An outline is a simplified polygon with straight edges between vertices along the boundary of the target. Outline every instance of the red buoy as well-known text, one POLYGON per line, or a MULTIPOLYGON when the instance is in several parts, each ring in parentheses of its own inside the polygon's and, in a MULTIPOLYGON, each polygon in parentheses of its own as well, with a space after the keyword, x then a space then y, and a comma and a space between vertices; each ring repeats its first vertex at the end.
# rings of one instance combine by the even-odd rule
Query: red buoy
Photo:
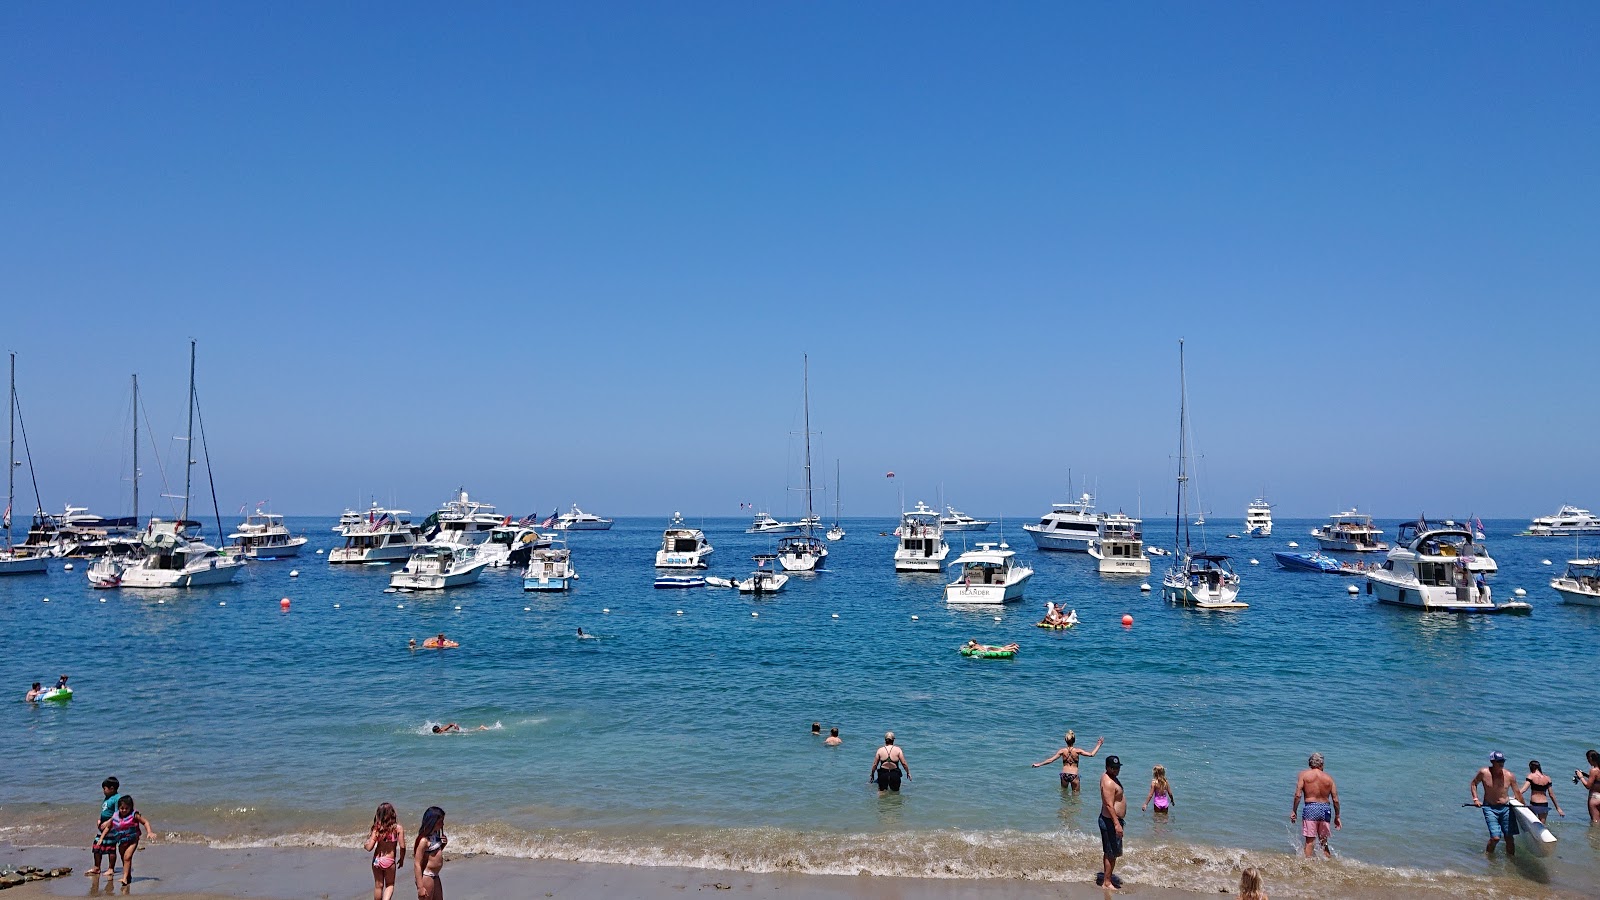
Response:
POLYGON ((285 597, 280 600, 280 608, 284 610, 288 610, 291 606, 291 602, 289 598, 285 597))
POLYGON ((1133 617, 1129 614, 1124 614, 1121 620, 1122 625, 1125 627, 1131 627, 1133 624, 1133 617))

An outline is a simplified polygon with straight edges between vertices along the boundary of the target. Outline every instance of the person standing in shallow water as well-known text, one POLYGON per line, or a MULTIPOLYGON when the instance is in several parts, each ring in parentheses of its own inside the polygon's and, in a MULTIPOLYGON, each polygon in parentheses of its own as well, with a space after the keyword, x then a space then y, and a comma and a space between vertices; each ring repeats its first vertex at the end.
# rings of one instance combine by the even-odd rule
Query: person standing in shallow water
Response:
POLYGON ((1485 852, 1492 854, 1498 842, 1504 839, 1508 858, 1515 855, 1514 837, 1518 832, 1517 822, 1508 801, 1516 791, 1515 777, 1505 768, 1505 755, 1499 751, 1493 751, 1489 758, 1489 765, 1479 770, 1470 784, 1471 804, 1483 809, 1489 836, 1485 852), (1484 797, 1480 800, 1477 789, 1480 783, 1484 788, 1484 797))
POLYGON ((869 782, 876 781, 880 795, 886 790, 899 792, 902 774, 909 781, 911 775, 903 750, 895 745, 895 733, 890 731, 885 734, 884 745, 876 750, 871 770, 869 774, 869 782))
POLYGON ((1093 757, 1103 745, 1103 737, 1098 738, 1092 750, 1082 750, 1075 747, 1075 731, 1069 730, 1064 737, 1065 745, 1048 759, 1032 764, 1036 768, 1046 765, 1058 759, 1062 760, 1062 769, 1060 773, 1060 784, 1063 789, 1070 787, 1073 793, 1078 793, 1081 784, 1079 765, 1080 757, 1093 757))
POLYGON ((1542 772, 1542 766, 1538 760, 1529 760, 1529 775, 1518 793, 1527 792, 1527 805, 1542 824, 1546 822, 1552 804, 1563 819, 1565 815, 1554 795, 1552 778, 1542 772))
POLYGON ((1325 857, 1331 859, 1330 838, 1332 829, 1342 829, 1338 796, 1334 779, 1324 771, 1324 757, 1318 752, 1313 752, 1308 759, 1308 768, 1302 771, 1298 778, 1289 819, 1292 824, 1300 815, 1304 842, 1304 857, 1313 858, 1315 845, 1320 840, 1325 857), (1304 804, 1303 811, 1300 804, 1303 798, 1304 804))
POLYGON ((1105 759, 1106 770, 1100 781, 1101 806, 1097 822, 1102 842, 1103 858, 1103 870, 1096 874, 1095 884, 1118 889, 1122 887, 1122 879, 1114 873, 1117 859, 1123 854, 1123 842, 1126 811, 1126 797, 1119 778, 1121 767, 1120 757, 1112 755, 1105 759))

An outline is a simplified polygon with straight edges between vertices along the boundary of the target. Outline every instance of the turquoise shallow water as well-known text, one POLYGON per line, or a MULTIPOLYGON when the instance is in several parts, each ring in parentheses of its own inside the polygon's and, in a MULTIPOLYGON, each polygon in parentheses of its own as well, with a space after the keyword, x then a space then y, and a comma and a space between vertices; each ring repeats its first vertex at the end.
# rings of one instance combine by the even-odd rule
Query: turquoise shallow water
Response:
MULTIPOLYGON (((15 693, 66 670, 79 694, 69 707, 0 705, 10 753, 0 760, 0 837, 75 823, 92 812, 103 775, 117 773, 159 827, 227 843, 338 843, 363 827, 377 801, 393 800, 409 823, 431 802, 449 809, 462 848, 607 861, 662 862, 815 871, 1082 878, 1096 866, 1095 799, 1063 796, 1052 768, 1033 769, 1072 727, 1086 746, 1103 734, 1137 806, 1154 762, 1167 765, 1179 804, 1167 822, 1132 813, 1125 871, 1142 882, 1215 891, 1240 861, 1267 867, 1276 893, 1314 895, 1383 883, 1510 896, 1600 892, 1600 850, 1569 772, 1600 738, 1587 692, 1600 670, 1591 642, 1600 611, 1560 605, 1545 583, 1574 549, 1570 540, 1509 537, 1523 522, 1488 522, 1497 598, 1525 586, 1537 611, 1529 618, 1422 616, 1345 594, 1350 579, 1279 571, 1270 556, 1316 523, 1280 522, 1272 540, 1220 540, 1240 523, 1217 522, 1211 544, 1238 555, 1249 611, 1212 615, 1169 608, 1131 581, 1100 578, 1086 554, 1039 554, 1019 528, 1006 535, 1036 569, 1026 603, 982 612, 946 608, 939 577, 894 575, 889 520, 850 520, 823 573, 795 578, 777 598, 754 601, 724 590, 654 591, 650 561, 665 520, 624 519, 610 532, 571 535, 580 583, 570 595, 523 594, 515 571, 486 571, 480 584, 439 594, 385 594, 387 567, 331 567, 311 550, 335 545, 331 519, 301 519, 312 544, 299 560, 255 563, 239 585, 181 592, 93 592, 77 571, 0 581, 0 605, 16 639, 0 668, 15 693), (1522 773, 1530 756, 1544 760, 1568 813, 1554 859, 1484 860, 1482 815, 1460 808, 1472 774, 1490 749, 1503 749, 1522 773), (1295 775, 1312 749, 1325 753, 1346 807, 1337 864, 1304 866, 1287 855, 1298 840, 1286 819, 1295 775), (915 774, 902 796, 881 799, 865 784, 872 751, 892 727, 915 774), (967 638, 1023 644, 1016 661, 967 661, 954 648, 967 638), (1047 599, 1077 609, 1083 625, 1065 634, 1033 628, 1047 599), (443 630, 464 646, 448 653, 406 651, 405 642, 443 630), (439 737, 426 732, 435 721, 495 725, 489 732, 439 737), (846 745, 826 750, 808 732, 811 721, 840 726, 846 745), (578 625, 601 639, 576 640, 578 625)), ((775 539, 742 534, 744 520, 709 520, 715 574, 741 574, 775 539)), ((1152 542, 1169 545, 1164 526, 1150 521, 1152 542)))

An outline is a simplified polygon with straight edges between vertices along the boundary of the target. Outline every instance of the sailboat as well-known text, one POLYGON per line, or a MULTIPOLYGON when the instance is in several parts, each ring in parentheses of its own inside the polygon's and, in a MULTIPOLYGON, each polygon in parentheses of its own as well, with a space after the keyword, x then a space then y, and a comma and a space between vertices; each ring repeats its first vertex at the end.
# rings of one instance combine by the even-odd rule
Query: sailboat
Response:
POLYGON ((1189 433, 1187 414, 1187 394, 1184 361, 1184 343, 1180 338, 1180 434, 1177 509, 1175 520, 1175 545, 1179 548, 1174 563, 1163 578, 1163 598, 1172 603, 1204 610, 1234 610, 1248 608, 1248 604, 1238 601, 1240 578, 1233 570, 1228 556, 1207 552, 1202 530, 1202 545, 1198 553, 1192 548, 1187 510, 1189 479, 1187 470, 1189 433))
MULTIPOLYGON (((192 452, 196 411, 195 369, 196 343, 191 340, 188 431, 185 440, 185 484, 182 513, 178 522, 168 522, 152 517, 141 537, 144 553, 141 558, 127 562, 113 577, 98 566, 90 568, 89 577, 93 584, 126 588, 170 588, 203 586, 232 582, 245 564, 243 558, 220 552, 190 533, 200 525, 189 518, 192 489, 192 468, 196 461, 192 452)), ((218 534, 222 533, 219 512, 217 518, 218 534)), ((204 432, 202 419, 202 445, 204 432)), ((206 453, 209 474, 209 457, 206 453)))
POLYGON ((831 528, 826 532, 825 536, 828 541, 839 541, 847 535, 840 522, 840 508, 842 499, 840 491, 839 462, 836 458, 835 516, 834 522, 831 528))
MULTIPOLYGON (((20 464, 15 455, 16 427, 19 418, 15 382, 15 352, 10 357, 10 382, 9 403, 10 417, 7 473, 8 477, 8 495, 3 517, 5 536, 5 547, 0 552, 0 575, 27 574, 43 574, 47 572, 47 559, 42 550, 26 546, 15 546, 12 541, 12 512, 15 498, 14 483, 15 468, 20 464)), ((28 459, 30 478, 34 478, 37 507, 42 515, 42 504, 37 495, 37 484, 31 462, 31 452, 27 448, 25 429, 24 438, 25 453, 28 459)))
POLYGON ((808 357, 803 356, 803 385, 805 440, 804 470, 806 506, 806 514, 800 534, 785 537, 779 541, 778 560, 785 571, 812 571, 822 566, 828 554, 827 544, 815 536, 814 527, 819 521, 813 510, 813 491, 809 420, 809 378, 808 357))

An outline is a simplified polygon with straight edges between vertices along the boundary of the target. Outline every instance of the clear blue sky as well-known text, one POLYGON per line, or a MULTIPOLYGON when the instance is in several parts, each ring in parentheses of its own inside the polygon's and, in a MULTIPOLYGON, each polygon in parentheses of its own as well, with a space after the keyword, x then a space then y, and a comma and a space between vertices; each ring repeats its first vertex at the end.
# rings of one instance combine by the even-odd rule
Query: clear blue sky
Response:
POLYGON ((1534 515, 1567 501, 1600 508, 1593 395, 1600 237, 1600 8, 1591 3, 690 4, 6 4, 0 11, 1 344, 19 353, 19 386, 47 507, 73 500, 110 514, 125 497, 127 375, 139 371, 164 455, 182 426, 187 338, 200 340, 200 388, 224 510, 264 498, 288 514, 327 513, 371 495, 427 511, 460 484, 516 513, 572 502, 609 514, 737 514, 740 501, 796 509, 801 352, 810 352, 819 470, 842 458, 847 515, 892 513, 898 488, 990 515, 1029 518, 1064 496, 1067 470, 1094 480, 1105 506, 1169 511, 1177 410, 1177 338, 1186 337, 1204 506, 1232 517, 1264 486, 1285 515, 1322 515, 1355 502, 1380 515, 1534 515))

